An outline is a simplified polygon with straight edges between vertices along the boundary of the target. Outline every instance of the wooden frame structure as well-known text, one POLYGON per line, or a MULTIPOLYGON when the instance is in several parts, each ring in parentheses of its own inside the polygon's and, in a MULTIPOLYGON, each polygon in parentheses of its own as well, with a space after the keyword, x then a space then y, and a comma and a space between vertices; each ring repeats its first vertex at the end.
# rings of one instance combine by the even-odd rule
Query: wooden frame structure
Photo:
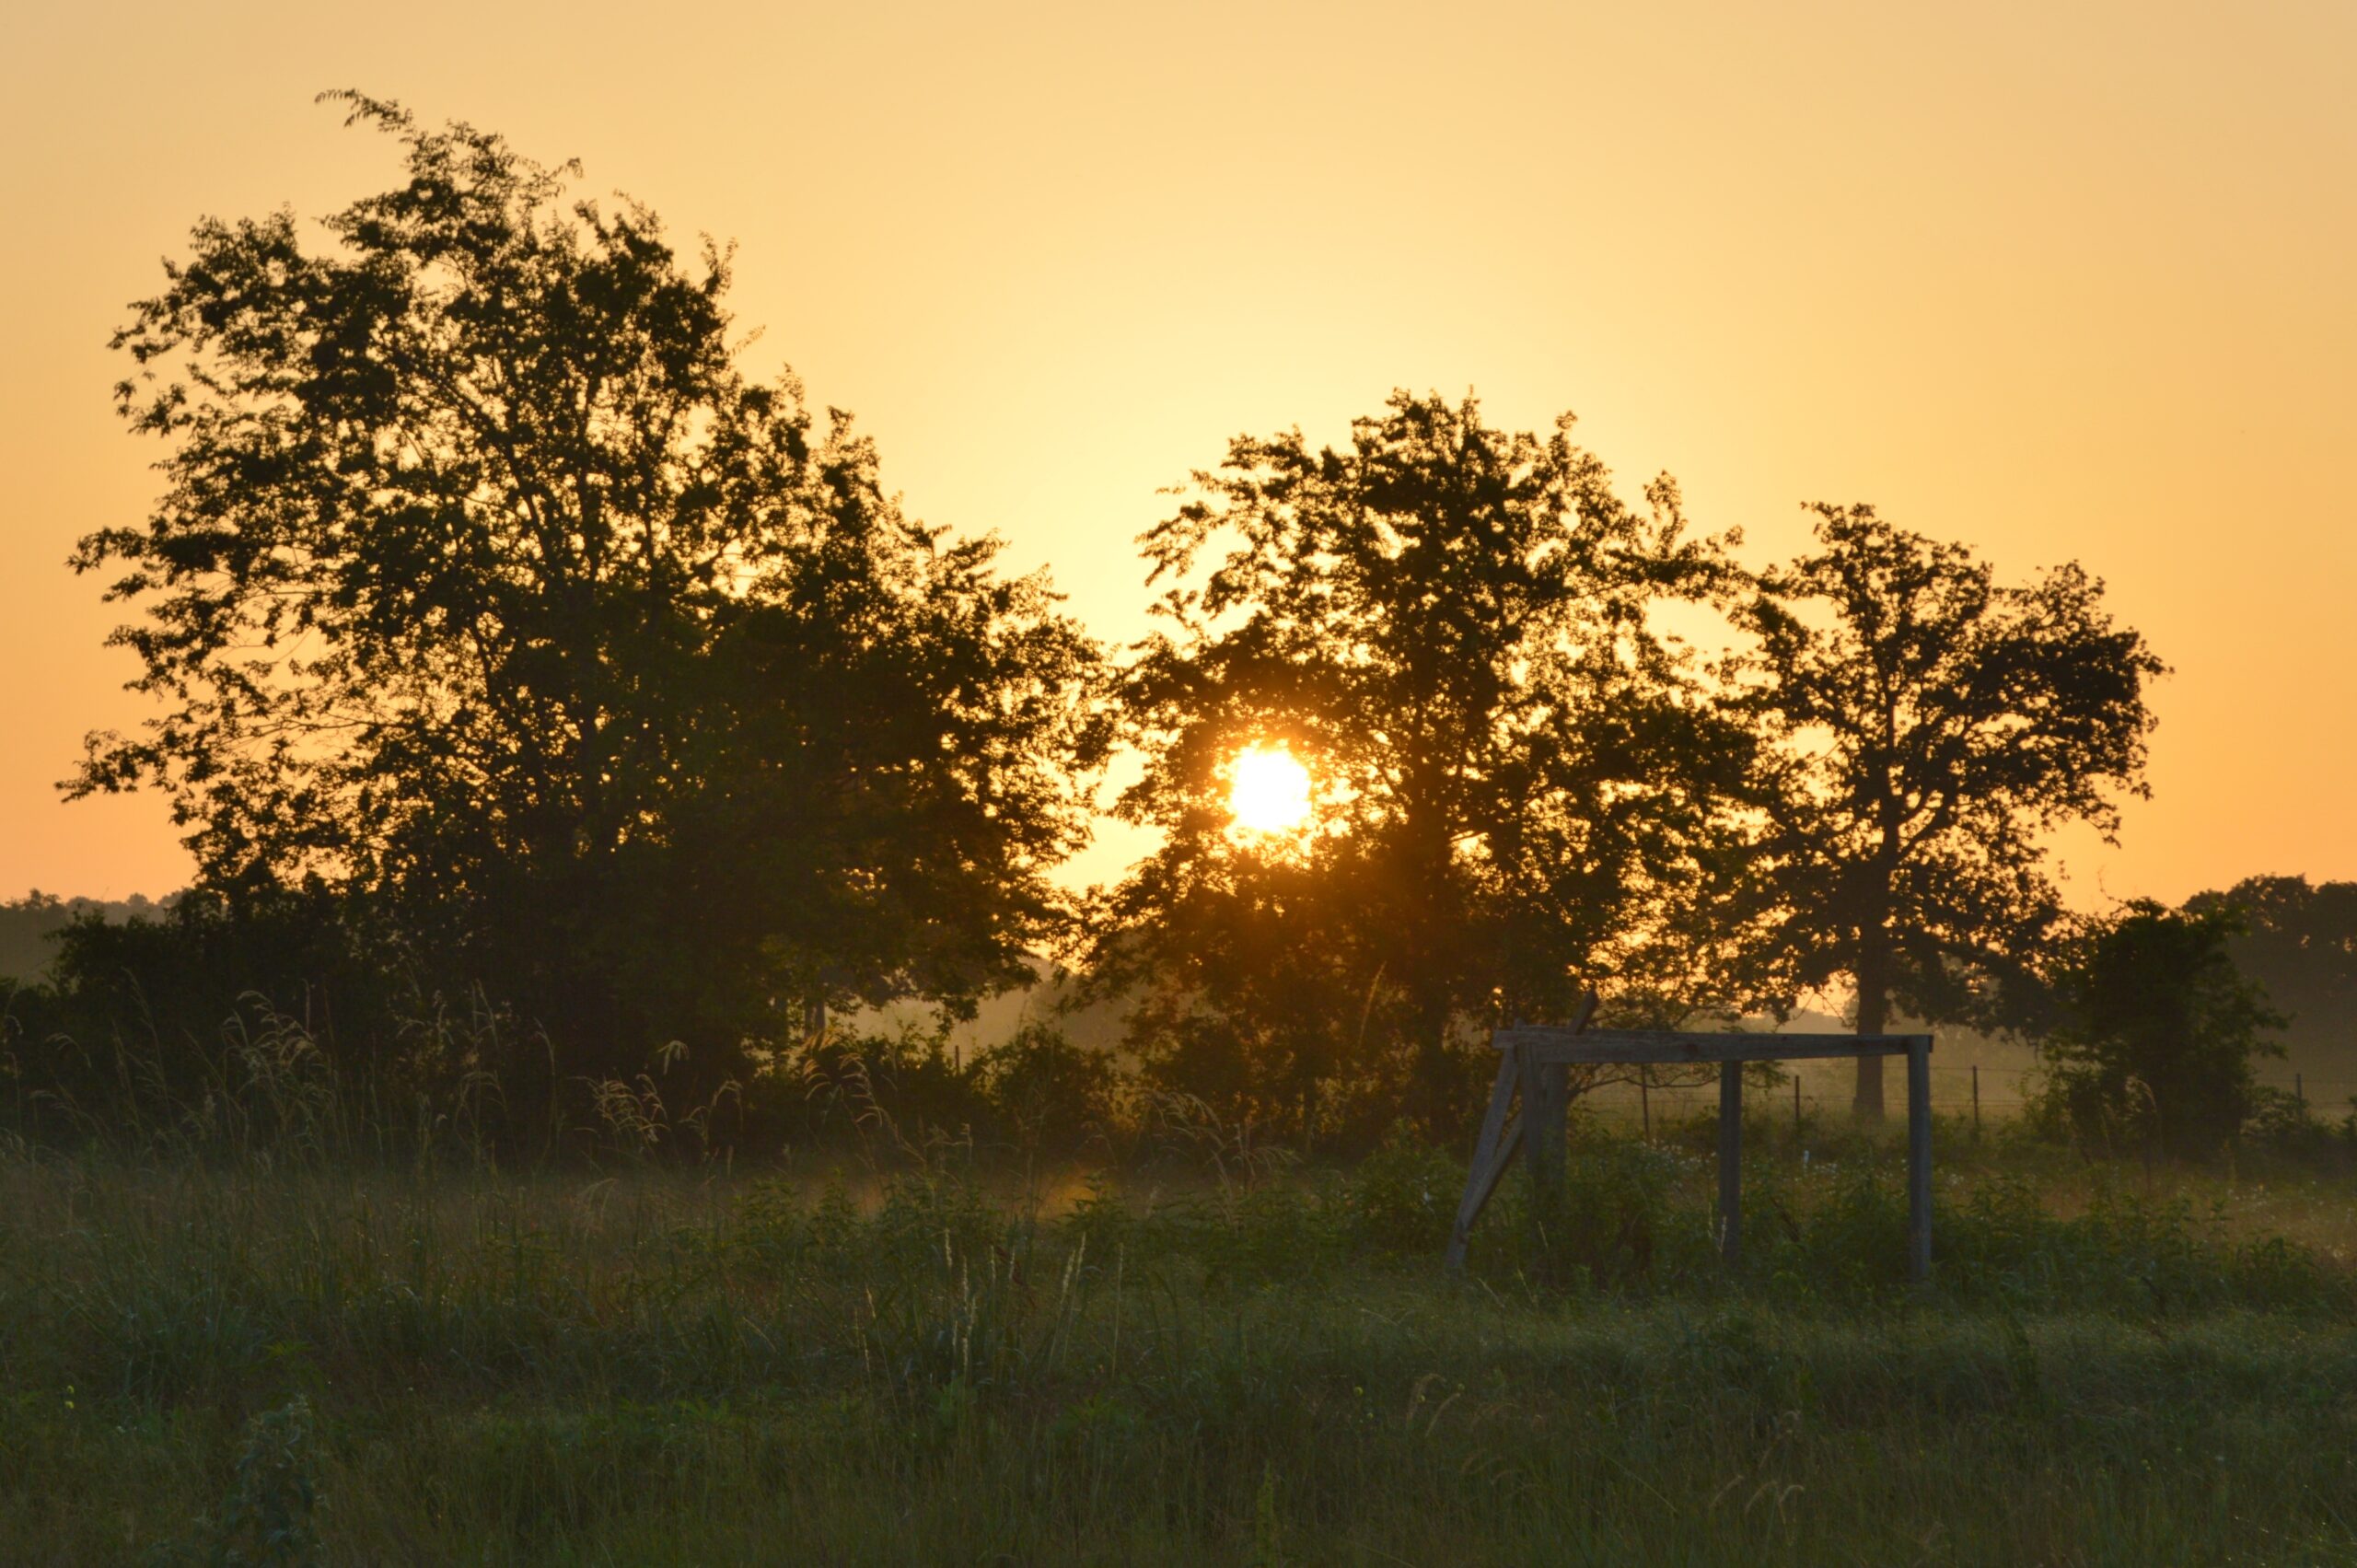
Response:
POLYGON ((1596 1000, 1589 996, 1571 1026, 1515 1026, 1492 1034, 1501 1060, 1446 1257, 1450 1272, 1462 1271, 1470 1230, 1520 1146, 1535 1187, 1560 1187, 1563 1175, 1570 1065, 1719 1065, 1717 1215, 1722 1259, 1732 1268, 1741 1258, 1741 1066, 1747 1062, 1904 1055, 1908 1068, 1909 1272, 1918 1284, 1928 1279, 1931 1255, 1931 1111, 1929 1062, 1933 1039, 1928 1035, 1763 1034, 1587 1030, 1596 1000))

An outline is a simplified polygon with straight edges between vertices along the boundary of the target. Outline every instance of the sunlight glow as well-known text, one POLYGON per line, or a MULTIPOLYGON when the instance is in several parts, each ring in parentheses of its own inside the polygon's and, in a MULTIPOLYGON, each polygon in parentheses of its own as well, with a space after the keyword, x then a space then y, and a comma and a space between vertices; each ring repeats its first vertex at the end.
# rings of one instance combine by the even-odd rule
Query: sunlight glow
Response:
POLYGON ((1230 806, 1237 826, 1249 831, 1267 834, 1289 833, 1302 828, 1310 816, 1310 777, 1307 770, 1282 743, 1274 747, 1256 746, 1237 755, 1233 764, 1230 806))

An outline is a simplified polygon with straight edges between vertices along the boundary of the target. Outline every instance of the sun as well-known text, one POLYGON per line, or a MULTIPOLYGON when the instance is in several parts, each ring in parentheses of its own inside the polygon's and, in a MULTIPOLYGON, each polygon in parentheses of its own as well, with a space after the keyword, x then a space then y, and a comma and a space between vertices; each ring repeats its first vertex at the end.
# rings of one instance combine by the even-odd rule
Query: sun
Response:
POLYGON ((1248 831, 1266 834, 1290 833, 1301 828, 1310 817, 1310 774, 1282 742, 1274 747, 1258 745, 1238 754, 1233 762, 1230 807, 1237 826, 1248 831))

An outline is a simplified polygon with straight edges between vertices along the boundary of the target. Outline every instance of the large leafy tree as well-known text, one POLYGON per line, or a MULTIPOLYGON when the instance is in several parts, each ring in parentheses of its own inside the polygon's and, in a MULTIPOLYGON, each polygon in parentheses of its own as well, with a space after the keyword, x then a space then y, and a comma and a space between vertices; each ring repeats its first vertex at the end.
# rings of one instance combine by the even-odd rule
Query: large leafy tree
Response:
POLYGON ((1741 763, 1740 747, 1700 691, 1693 660, 1655 624, 1663 598, 1707 597, 1726 580, 1717 545, 1689 537, 1671 482, 1657 481, 1643 508, 1620 501, 1602 463, 1571 441, 1568 416, 1545 437, 1489 427, 1476 404, 1397 394, 1341 448, 1313 449, 1298 432, 1237 439, 1175 515, 1142 539, 1155 578, 1173 580, 1126 679, 1126 714, 1146 765, 1118 810, 1164 833, 1163 847, 1107 898, 1106 959, 1154 981, 1140 1030, 1173 1077, 1312 1123, 1321 1092, 1449 1125, 1464 1099, 1450 1042, 1467 1019, 1559 1015, 1590 983, 1636 993, 1678 981, 1673 913, 1697 886, 1741 763), (1298 834, 1241 832, 1227 804, 1234 759, 1254 746, 1282 745, 1313 774, 1316 809, 1298 834))
MULTIPOLYGON (((2165 669, 2137 632, 2114 624, 2102 605, 2102 586, 2073 563, 2017 587, 2003 587, 1968 550, 1893 527, 1868 508, 1816 505, 1816 551, 1766 574, 1741 620, 1759 639, 1736 701, 1760 726, 1763 827, 1757 854, 1747 862, 1753 919, 1786 982, 1811 990, 1845 978, 1854 986, 1859 1032, 1883 1032, 1894 1002, 1927 1020, 1988 1019, 2030 976, 2060 918, 2058 893, 2044 869, 2044 835, 2066 822, 2090 823, 2108 838, 2118 829, 2119 796, 2139 793, 2152 718, 2144 690, 2165 669)), ((1860 1059, 1854 1106, 1867 1118, 1884 1110, 1880 1058, 1860 1059)))
POLYGON ((351 117, 399 138, 408 178, 309 226, 289 215, 198 226, 190 254, 116 335, 136 367, 119 393, 131 426, 166 443, 164 495, 145 523, 90 534, 74 558, 140 614, 118 632, 162 712, 137 735, 95 735, 72 792, 160 787, 187 828, 203 886, 233 902, 309 882, 340 890, 438 972, 518 1000, 586 1063, 695 1030, 732 1042, 768 1009, 922 993, 958 1000, 1025 975, 1021 953, 1059 914, 1046 872, 1086 832, 1084 775, 1106 738, 1091 696, 1097 654, 1039 578, 998 575, 993 540, 957 540, 908 517, 878 483, 876 450, 838 413, 818 428, 793 381, 755 382, 737 366, 722 251, 684 265, 649 210, 574 199, 567 177, 465 125, 426 130, 395 105, 342 94, 351 117))

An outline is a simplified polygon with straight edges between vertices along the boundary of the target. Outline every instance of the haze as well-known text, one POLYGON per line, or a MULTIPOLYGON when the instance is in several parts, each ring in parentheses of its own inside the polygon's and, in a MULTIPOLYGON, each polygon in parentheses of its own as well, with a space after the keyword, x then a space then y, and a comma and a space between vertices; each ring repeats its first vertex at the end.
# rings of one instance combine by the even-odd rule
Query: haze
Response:
MULTIPOLYGON (((2357 470, 2346 459, 2357 373, 2357 7, 2327 3, 2250 6, 1649 6, 1625 16, 1537 6, 632 7, 24 7, 0 39, 0 892, 159 893, 188 874, 162 803, 148 796, 63 806, 54 792, 89 727, 135 724, 129 656, 99 646, 119 615, 62 564, 77 535, 144 514, 156 450, 121 433, 105 339, 202 214, 324 213, 395 178, 394 148, 311 99, 345 85, 503 132, 532 157, 583 159, 586 188, 648 201, 690 247, 701 230, 739 243, 736 304, 757 374, 790 361, 817 401, 855 410, 916 513, 962 530, 998 529, 1020 566, 1045 564, 1100 635, 1134 638, 1147 601, 1132 537, 1167 508, 1155 490, 1217 459, 1229 435, 1292 425, 1332 440, 1394 387, 1479 391, 1493 422, 1538 429, 1565 407, 1631 494, 1658 469, 1676 473, 1699 524, 1745 528, 1755 563, 1799 543, 1802 500, 1870 501, 1902 526, 1972 542, 2008 577, 2076 556, 2177 670, 2158 690, 2152 802, 2132 807, 2119 849, 2066 841, 2074 897, 2182 896, 2262 871, 2357 877, 2349 796, 2357 695, 2357 470)), ((1109 876, 1137 843, 1110 837, 1074 874, 1109 876)))

